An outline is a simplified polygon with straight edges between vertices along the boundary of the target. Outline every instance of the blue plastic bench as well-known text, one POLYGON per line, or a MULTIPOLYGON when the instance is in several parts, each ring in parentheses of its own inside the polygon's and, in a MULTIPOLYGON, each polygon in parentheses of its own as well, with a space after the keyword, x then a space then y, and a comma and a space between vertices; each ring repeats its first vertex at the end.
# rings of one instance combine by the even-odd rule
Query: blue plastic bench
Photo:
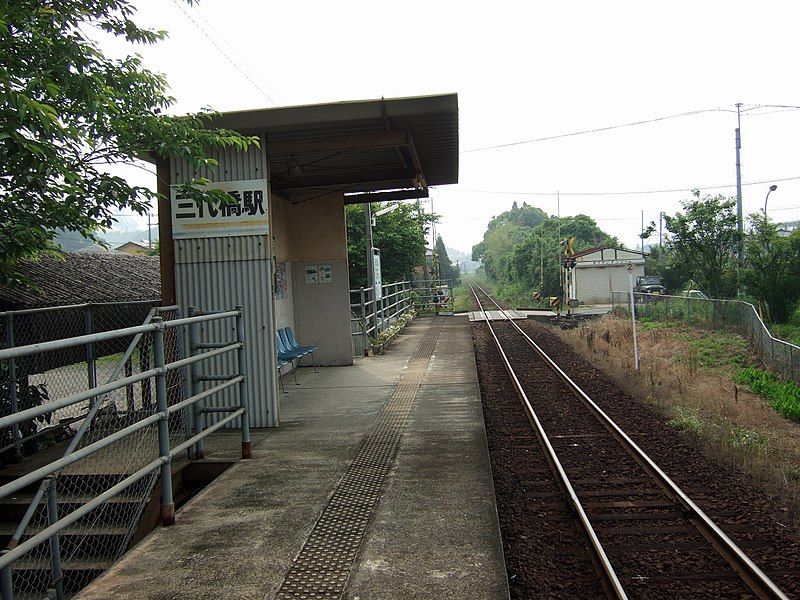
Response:
POLYGON ((318 373, 315 363, 314 355, 314 351, 318 349, 318 345, 300 345, 293 332, 291 327, 286 327, 279 330, 279 335, 284 343, 284 347, 290 352, 297 353, 302 353, 303 356, 310 355, 315 373, 318 373))
POLYGON ((285 387, 282 378, 282 374, 281 370, 283 366, 289 364, 289 362, 278 358, 277 368, 277 372, 279 384, 279 388, 281 392, 286 393, 285 387))
POLYGON ((276 332, 276 336, 277 356, 279 364, 282 362, 282 366, 288 364, 292 364, 292 371, 295 382, 295 384, 299 385, 296 374, 296 369, 293 363, 294 360, 298 360, 298 365, 299 367, 299 362, 303 355, 302 353, 294 352, 287 350, 278 332, 276 332))

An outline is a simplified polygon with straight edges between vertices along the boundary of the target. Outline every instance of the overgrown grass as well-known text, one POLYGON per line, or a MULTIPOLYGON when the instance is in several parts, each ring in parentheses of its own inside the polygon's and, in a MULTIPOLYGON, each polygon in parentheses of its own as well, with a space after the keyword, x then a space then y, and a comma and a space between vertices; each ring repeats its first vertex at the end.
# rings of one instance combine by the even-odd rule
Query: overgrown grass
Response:
POLYGON ((759 454, 763 452, 769 441, 767 436, 753 429, 748 428, 725 419, 715 422, 702 414, 697 409, 682 405, 677 405, 672 408, 672 418, 668 421, 671 426, 681 431, 709 438, 724 446, 729 446, 741 452, 753 454, 759 454))
POLYGON ((473 307, 471 293, 467 283, 463 282, 453 288, 453 312, 462 312, 471 311, 473 307))
POLYGON ((774 324, 770 327, 771 333, 774 337, 799 345, 800 345, 800 326, 792 323, 788 323, 786 324, 774 324))
POLYGON ((785 383, 770 373, 749 367, 759 360, 745 339, 726 331, 710 331, 689 326, 671 312, 667 315, 648 315, 652 319, 638 319, 640 364, 638 372, 633 366, 630 317, 609 315, 572 330, 558 331, 559 335, 606 373, 623 389, 633 396, 654 404, 662 410, 670 426, 691 438, 710 455, 723 462, 744 470, 760 481, 768 493, 780 495, 787 504, 792 522, 800 529, 800 386, 785 383))
POLYGON ((795 421, 800 421, 800 387, 792 381, 783 381, 774 374, 754 367, 748 367, 739 371, 736 376, 736 381, 747 386, 754 392, 766 399, 776 412, 795 421))
POLYGON ((678 405, 674 407, 673 414, 673 418, 669 420, 669 424, 679 430, 700 435, 704 427, 704 423, 697 411, 687 407, 678 405))
POLYGON ((747 342, 741 336, 724 332, 714 332, 697 339, 690 340, 689 360, 694 362, 693 366, 714 369, 730 366, 737 367, 744 367, 749 361, 749 350, 747 342))

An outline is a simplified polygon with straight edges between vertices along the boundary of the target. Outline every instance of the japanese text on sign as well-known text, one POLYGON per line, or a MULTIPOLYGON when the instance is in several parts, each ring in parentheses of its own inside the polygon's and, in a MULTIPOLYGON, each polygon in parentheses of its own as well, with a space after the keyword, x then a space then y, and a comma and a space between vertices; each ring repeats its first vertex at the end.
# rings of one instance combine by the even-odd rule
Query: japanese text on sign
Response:
POLYGON ((172 217, 174 238, 189 238, 264 234, 268 232, 269 224, 266 188, 266 179, 211 183, 212 188, 222 190, 230 196, 231 202, 213 205, 209 203, 196 203, 193 199, 182 196, 174 187, 172 191, 172 217))

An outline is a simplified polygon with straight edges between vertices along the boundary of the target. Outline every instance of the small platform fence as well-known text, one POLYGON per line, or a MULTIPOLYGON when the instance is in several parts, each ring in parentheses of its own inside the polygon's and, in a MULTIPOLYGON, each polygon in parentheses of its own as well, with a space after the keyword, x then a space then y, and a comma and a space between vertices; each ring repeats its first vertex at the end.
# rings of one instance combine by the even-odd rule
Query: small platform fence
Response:
POLYGON ((0 367, 3 378, 3 410, 0 414, 0 433, 8 442, 2 450, 19 462, 8 461, 0 483, 0 503, 5 509, 1 521, 14 520, 0 558, 0 591, 3 600, 24 597, 53 597, 58 600, 72 595, 104 570, 128 549, 160 475, 160 515, 163 525, 175 523, 171 465, 177 456, 196 460, 205 456, 204 437, 240 419, 243 458, 251 457, 245 365, 244 315, 242 307, 206 314, 191 308, 189 318, 182 318, 178 307, 150 307, 141 325, 0 348, 0 367), (200 366, 211 358, 235 355, 236 372, 203 374, 200 366), (200 343, 199 329, 222 324, 214 330, 235 332, 235 339, 200 343), (236 401, 206 409, 206 402, 235 391, 236 401), (208 427, 203 427, 202 420, 207 413, 224 414, 208 427), (185 338, 192 340, 186 353, 185 338), (108 368, 99 368, 105 358, 108 368))
POLYGON ((453 286, 452 280, 426 280, 424 281, 403 281, 382 285, 382 293, 380 298, 375 298, 376 294, 374 288, 362 288, 355 290, 350 290, 351 328, 353 339, 353 351, 355 356, 361 356, 372 344, 381 340, 383 335, 387 332, 410 311, 435 313, 452 312, 453 302, 452 294, 453 286))
MULTIPOLYGON (((753 347, 762 362, 775 372, 788 379, 800 383, 800 348, 796 345, 774 337, 766 326, 753 305, 745 301, 701 298, 634 293, 634 304, 637 317, 663 322, 673 322, 710 330, 724 330, 737 333, 747 339, 753 347)), ((612 293, 612 311, 617 314, 630 315, 631 293, 626 291, 612 293)))

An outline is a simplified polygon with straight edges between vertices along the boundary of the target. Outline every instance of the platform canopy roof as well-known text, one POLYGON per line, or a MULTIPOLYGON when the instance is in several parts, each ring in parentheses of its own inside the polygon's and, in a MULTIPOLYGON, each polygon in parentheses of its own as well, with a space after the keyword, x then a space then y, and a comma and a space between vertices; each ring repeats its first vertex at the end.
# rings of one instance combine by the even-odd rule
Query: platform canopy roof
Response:
POLYGON ((213 119, 211 126, 230 129, 251 135, 266 134, 271 187, 274 193, 290 198, 343 190, 346 203, 355 203, 428 197, 428 186, 458 183, 459 150, 457 94, 441 95, 343 102, 241 111, 224 113, 213 119))

